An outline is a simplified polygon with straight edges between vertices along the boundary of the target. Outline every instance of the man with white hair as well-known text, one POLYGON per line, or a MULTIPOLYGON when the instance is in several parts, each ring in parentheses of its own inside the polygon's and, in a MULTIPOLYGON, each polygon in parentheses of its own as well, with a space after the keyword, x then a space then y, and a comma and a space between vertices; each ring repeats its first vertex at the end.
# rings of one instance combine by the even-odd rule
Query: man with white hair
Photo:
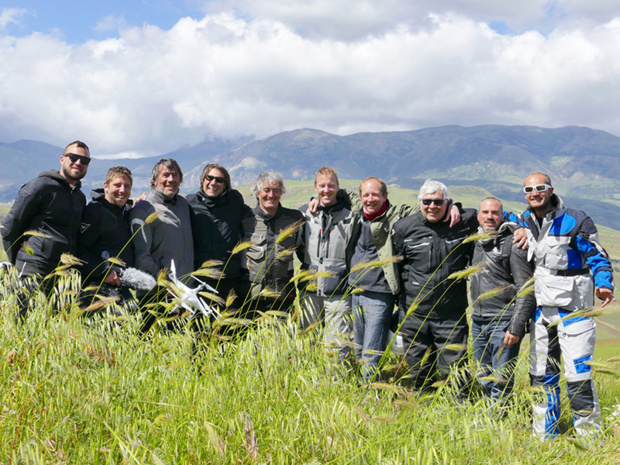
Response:
POLYGON ((473 243, 463 243, 466 238, 477 231, 478 225, 475 209, 462 209, 460 222, 451 227, 443 221, 452 203, 444 183, 428 179, 422 186, 418 197, 421 211, 398 221, 394 226, 392 236, 395 253, 404 258, 399 264, 401 283, 401 291, 399 297, 399 317, 402 324, 401 332, 414 388, 422 389, 430 385, 437 369, 441 378, 446 378, 452 368, 461 366, 466 354, 468 335, 466 309, 468 305, 466 280, 450 278, 452 273, 463 270, 468 266, 473 248, 473 243))
POLYGON ((266 170, 259 175, 251 191, 257 198, 257 206, 252 210, 253 214, 244 218, 242 223, 245 239, 251 241, 252 246, 245 250, 245 255, 242 260, 242 266, 249 271, 250 292, 244 304, 248 317, 252 317, 256 311, 280 310, 285 312, 292 306, 296 293, 294 284, 291 280, 294 274, 293 261, 295 251, 303 259, 300 253, 300 230, 304 220, 303 214, 299 211, 283 207, 279 199, 285 192, 284 180, 281 174, 273 170, 266 170))

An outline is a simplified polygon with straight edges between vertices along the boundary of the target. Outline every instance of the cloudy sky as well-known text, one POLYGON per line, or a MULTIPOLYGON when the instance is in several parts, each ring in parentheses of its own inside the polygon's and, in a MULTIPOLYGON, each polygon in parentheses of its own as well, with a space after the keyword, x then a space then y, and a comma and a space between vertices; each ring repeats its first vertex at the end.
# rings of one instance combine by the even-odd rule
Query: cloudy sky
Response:
POLYGON ((123 0, 92 1, 84 0, 0 0, 0 143, 30 138, 60 145, 78 138, 90 144, 94 156, 124 153, 155 155, 200 142, 206 138, 251 135, 262 138, 281 131, 309 127, 343 135, 364 131, 409 130, 441 125, 520 124, 554 127, 569 125, 587 126, 620 135, 620 3, 615 0, 522 0, 518 2, 490 0, 123 0))

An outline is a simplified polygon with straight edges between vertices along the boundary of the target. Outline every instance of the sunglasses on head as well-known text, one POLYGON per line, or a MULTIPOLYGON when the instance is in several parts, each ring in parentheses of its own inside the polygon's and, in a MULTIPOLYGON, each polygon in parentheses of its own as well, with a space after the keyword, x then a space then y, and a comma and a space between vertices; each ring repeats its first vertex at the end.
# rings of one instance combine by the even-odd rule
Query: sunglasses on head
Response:
POLYGON ((210 175, 206 175, 205 179, 209 182, 212 181, 214 181, 220 184, 224 183, 225 179, 224 177, 214 176, 210 175))
POLYGON ((84 156, 71 153, 65 153, 67 154, 62 155, 67 157, 70 159, 71 163, 75 163, 79 160, 83 166, 88 166, 92 158, 84 156))
POLYGON ((437 206, 441 206, 445 203, 444 202, 446 199, 441 198, 443 199, 422 199, 422 201, 423 205, 428 206, 429 206, 433 203, 437 206))
POLYGON ((541 185, 531 186, 524 186, 523 191, 527 194, 535 192, 533 191, 540 192, 544 192, 553 187, 547 184, 539 184, 541 185))

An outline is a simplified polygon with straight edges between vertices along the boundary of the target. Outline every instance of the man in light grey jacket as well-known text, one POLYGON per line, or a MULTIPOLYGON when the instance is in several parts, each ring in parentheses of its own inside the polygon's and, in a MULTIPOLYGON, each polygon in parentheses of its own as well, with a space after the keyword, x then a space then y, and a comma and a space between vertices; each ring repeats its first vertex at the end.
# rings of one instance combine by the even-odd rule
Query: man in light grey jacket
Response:
POLYGON ((325 326, 324 343, 331 353, 337 353, 340 361, 346 361, 350 352, 353 328, 353 319, 351 303, 351 295, 347 290, 348 268, 346 258, 347 247, 352 235, 355 214, 345 196, 340 194, 338 177, 336 171, 328 167, 322 167, 316 174, 314 185, 319 204, 314 213, 307 204, 300 208, 306 220, 303 233, 304 251, 302 268, 323 274, 316 277, 316 291, 309 286, 303 294, 303 306, 301 322, 302 328, 306 329, 313 324, 320 324, 325 326))

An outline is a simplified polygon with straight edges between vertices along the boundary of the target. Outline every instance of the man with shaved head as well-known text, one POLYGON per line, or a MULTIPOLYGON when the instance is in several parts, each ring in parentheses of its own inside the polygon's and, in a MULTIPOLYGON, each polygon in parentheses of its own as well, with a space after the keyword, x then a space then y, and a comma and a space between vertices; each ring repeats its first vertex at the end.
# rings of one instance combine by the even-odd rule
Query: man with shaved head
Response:
POLYGON ((537 306, 531 330, 530 375, 533 386, 541 386, 545 392, 534 405, 533 433, 543 439, 556 437, 559 433, 560 403, 560 357, 562 357, 567 385, 567 391, 574 416, 574 426, 578 435, 594 438, 601 434, 600 409, 596 392, 592 379, 592 363, 595 341, 595 323, 592 317, 583 314, 580 310, 592 309, 596 295, 602 302, 603 307, 614 300, 613 269, 607 254, 599 241, 597 229, 592 219, 582 211, 567 208, 561 198, 555 193, 549 176, 543 173, 533 173, 525 178, 523 190, 529 207, 521 218, 527 232, 529 245, 528 256, 535 260, 535 290, 537 306))
POLYGON ((489 197, 481 201, 477 216, 480 234, 486 232, 487 236, 475 242, 472 265, 483 264, 483 268, 471 277, 470 295, 473 303, 472 324, 473 353, 477 368, 477 376, 483 388, 483 393, 496 403, 512 392, 514 366, 526 328, 535 308, 534 293, 520 294, 519 292, 532 277, 533 267, 527 259, 527 252, 513 243, 513 232, 518 226, 514 223, 503 221, 504 217, 502 202, 494 197, 489 197))

